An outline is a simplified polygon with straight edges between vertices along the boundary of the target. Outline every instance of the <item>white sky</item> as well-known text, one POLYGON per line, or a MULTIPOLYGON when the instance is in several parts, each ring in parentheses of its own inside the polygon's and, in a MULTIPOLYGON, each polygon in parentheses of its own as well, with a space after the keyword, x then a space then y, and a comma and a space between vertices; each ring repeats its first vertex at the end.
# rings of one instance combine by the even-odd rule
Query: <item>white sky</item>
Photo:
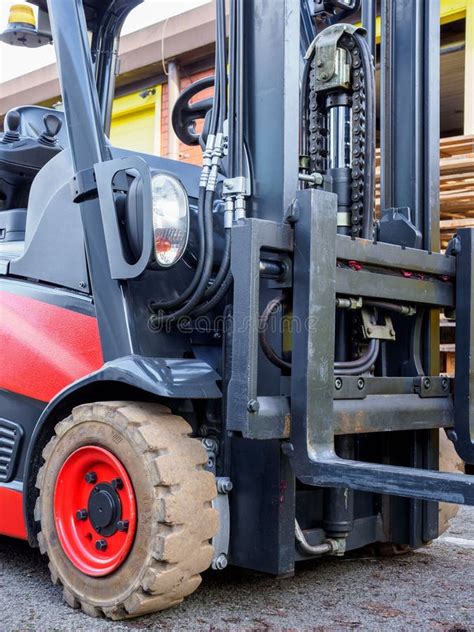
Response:
MULTIPOLYGON (((34 49, 9 46, 0 42, 0 83, 50 64, 55 61, 54 51, 53 47, 48 45, 34 49)), ((206 3, 211 0, 144 0, 143 4, 136 7, 128 17, 124 26, 123 34, 135 31, 177 14, 190 10, 206 3)), ((0 0, 0 32, 6 29, 10 5, 15 4, 14 0, 0 0)))

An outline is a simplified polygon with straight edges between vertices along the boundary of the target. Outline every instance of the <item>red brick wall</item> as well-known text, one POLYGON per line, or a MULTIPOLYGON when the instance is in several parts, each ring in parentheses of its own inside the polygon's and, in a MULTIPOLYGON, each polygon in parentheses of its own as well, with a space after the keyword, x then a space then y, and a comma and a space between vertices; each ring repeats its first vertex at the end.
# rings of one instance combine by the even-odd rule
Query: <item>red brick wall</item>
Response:
MULTIPOLYGON (((161 156, 168 156, 168 140, 169 136, 168 121, 169 113, 168 86, 164 84, 162 90, 161 121, 161 156)), ((180 160, 198 165, 202 164, 202 152, 200 146, 187 146, 180 142, 180 160)), ((183 72, 181 76, 180 89, 182 90, 195 81, 213 74, 213 69, 209 69, 187 77, 183 72)), ((211 88, 200 93, 193 101, 204 99, 213 95, 213 89, 211 88)), ((198 122, 198 131, 202 127, 202 122, 198 122)))

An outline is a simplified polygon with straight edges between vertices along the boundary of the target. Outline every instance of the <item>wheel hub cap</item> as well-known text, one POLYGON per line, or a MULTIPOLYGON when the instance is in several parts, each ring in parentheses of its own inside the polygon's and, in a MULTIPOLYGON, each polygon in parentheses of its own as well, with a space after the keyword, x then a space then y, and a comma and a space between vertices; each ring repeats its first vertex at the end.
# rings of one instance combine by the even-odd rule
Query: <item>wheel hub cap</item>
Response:
POLYGON ((124 561, 132 548, 137 522, 135 497, 133 488, 127 472, 117 457, 107 450, 98 446, 84 446, 71 454, 64 463, 58 475, 54 495, 54 517, 59 540, 65 553, 73 565, 88 576, 104 576, 116 570, 124 561))
POLYGON ((95 531, 103 536, 112 536, 117 530, 117 522, 120 520, 122 511, 121 502, 118 494, 110 483, 104 482, 94 487, 89 497, 88 506, 88 515, 91 523, 95 531))

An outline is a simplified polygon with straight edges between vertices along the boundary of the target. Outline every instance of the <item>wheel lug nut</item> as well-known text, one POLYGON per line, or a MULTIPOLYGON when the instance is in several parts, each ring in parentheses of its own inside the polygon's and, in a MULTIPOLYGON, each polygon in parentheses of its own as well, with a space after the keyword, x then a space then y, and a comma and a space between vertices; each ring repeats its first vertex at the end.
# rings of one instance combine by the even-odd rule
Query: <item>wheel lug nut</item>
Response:
POLYGON ((127 520, 121 520, 117 522, 117 530, 123 532, 127 532, 129 527, 129 521, 127 520))
POLYGON ((116 478, 112 480, 112 485, 115 490, 121 490, 123 487, 123 482, 121 478, 116 478))
POLYGON ((107 544, 106 540, 102 539, 98 540, 97 540, 95 544, 97 550, 100 551, 105 551, 107 548, 107 544))
POLYGON ((97 481, 97 475, 95 472, 91 471, 86 473, 85 478, 86 482, 90 484, 95 484, 97 481))
POLYGON ((81 509, 76 512, 76 518, 79 520, 83 521, 87 519, 88 517, 88 513, 86 509, 81 509))

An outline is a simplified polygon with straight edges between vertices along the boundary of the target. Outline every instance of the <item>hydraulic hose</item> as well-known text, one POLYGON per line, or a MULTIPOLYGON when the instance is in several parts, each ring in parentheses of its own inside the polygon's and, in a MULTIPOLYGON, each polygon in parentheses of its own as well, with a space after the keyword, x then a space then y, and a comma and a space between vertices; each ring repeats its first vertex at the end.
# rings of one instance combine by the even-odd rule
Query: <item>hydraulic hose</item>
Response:
POLYGON ((389 311, 393 311, 402 315, 410 316, 414 315, 416 311, 414 307, 409 306, 401 304, 394 303, 389 301, 381 300, 364 299, 364 305, 375 307, 389 311))
POLYGON ((178 296, 172 299, 161 301, 154 301, 152 304, 154 309, 159 310, 165 310, 172 309, 184 303, 193 293, 197 287, 203 271, 206 250, 204 218, 204 202, 206 191, 205 187, 199 187, 198 210, 198 224, 199 246, 197 265, 191 282, 187 288, 178 296))
MULTIPOLYGON (((291 370, 291 362, 286 361, 277 354, 267 339, 267 330, 270 317, 275 312, 285 303, 285 297, 278 297, 270 301, 265 308, 260 318, 259 329, 259 342, 265 355, 274 365, 283 370, 287 371, 291 370)), ((334 373, 337 375, 359 375, 369 370, 373 365, 377 359, 380 349, 380 341, 377 339, 371 339, 365 353, 358 359, 347 361, 340 361, 334 362, 334 373)))
POLYGON ((268 340, 267 333, 268 323, 272 314, 276 312, 285 302, 285 297, 279 297, 271 300, 266 306, 260 318, 259 325, 259 340, 262 350, 267 358, 276 366, 281 369, 287 371, 291 370, 291 363, 283 359, 277 354, 268 340))
POLYGON ((422 352, 422 339, 423 341, 422 331, 423 322, 425 315, 425 309, 420 308, 417 314, 414 325, 411 330, 410 341, 410 351, 416 371, 417 375, 426 375, 423 367, 422 352))
MULTIPOLYGON (((198 305, 202 298, 206 289, 212 273, 213 261, 213 231, 212 212, 215 192, 207 190, 205 197, 204 207, 205 229, 205 235, 206 251, 204 260, 203 271, 194 293, 184 306, 174 312, 167 314, 161 312, 152 316, 151 321, 152 326, 156 328, 167 323, 174 322, 180 318, 188 316, 193 309, 198 305)), ((152 303, 152 308, 157 309, 158 305, 152 303)))
POLYGON ((243 117, 243 84, 244 48, 243 44, 244 2, 240 0, 237 4, 236 16, 237 20, 236 66, 236 118, 235 122, 236 128, 236 176, 244 176, 243 154, 244 150, 243 117))
POLYGON ((216 135, 219 125, 219 119, 222 115, 221 93, 220 86, 221 77, 219 72, 220 66, 220 62, 219 57, 221 53, 221 49, 219 43, 221 28, 221 23, 219 19, 220 4, 220 0, 216 0, 216 43, 215 66, 215 78, 213 104, 209 128, 209 135, 216 135))
POLYGON ((221 285, 226 277, 230 267, 231 241, 231 233, 230 228, 225 228, 225 243, 221 265, 215 278, 211 285, 205 290, 204 297, 207 301, 214 295, 221 285))
POLYGON ((230 0, 230 41, 229 62, 230 74, 229 97, 229 144, 228 177, 232 178, 244 175, 243 170, 244 166, 243 161, 243 65, 244 61, 243 50, 243 0, 230 0))
MULTIPOLYGON (((214 245, 213 208, 218 165, 222 151, 219 138, 222 132, 226 115, 226 63, 225 0, 216 0, 216 63, 214 99, 209 128, 208 144, 204 155, 205 159, 201 181, 198 201, 199 235, 200 243, 198 264, 191 283, 180 296, 164 301, 150 301, 150 307, 156 312, 151 318, 151 325, 155 328, 167 323, 174 322, 180 318, 189 315, 199 304, 203 300, 212 274, 214 255, 214 245), (172 312, 165 313, 170 309, 176 309, 172 312)), ((225 266, 223 271, 218 273, 216 279, 225 279, 226 271, 225 266)))
POLYGON ((230 270, 231 248, 231 228, 225 228, 225 244, 221 262, 219 269, 212 283, 205 290, 203 298, 204 302, 193 311, 193 316, 202 315, 208 312, 220 302, 227 292, 232 281, 232 276, 230 270))
POLYGON ((216 71, 219 76, 218 88, 219 92, 219 121, 222 125, 227 115, 226 107, 227 99, 227 72, 226 68, 227 64, 226 53, 226 34, 225 11, 225 0, 217 0, 217 39, 216 44, 218 48, 217 60, 217 66, 216 71))
POLYGON ((332 553, 336 550, 336 545, 335 541, 329 539, 318 545, 310 545, 306 539, 301 529, 297 520, 295 518, 295 538, 301 552, 309 556, 315 556, 326 555, 332 553))
MULTIPOLYGON (((241 3, 232 0, 230 8, 231 17, 230 22, 231 30, 230 45, 230 69, 231 77, 229 89, 230 93, 229 103, 228 124, 229 144, 228 171, 227 176, 231 178, 242 174, 243 170, 242 146, 243 142, 242 104, 243 100, 242 77, 242 28, 241 3)), ((225 245, 219 269, 212 283, 206 290, 203 298, 204 302, 193 311, 193 317, 201 316, 217 306, 227 293, 232 282, 232 277, 230 271, 231 243, 231 227, 225 227, 225 245)), ((223 61, 219 74, 223 77, 220 85, 224 87, 222 100, 224 100, 227 89, 225 58, 225 51, 223 47, 218 58, 223 61)), ((219 29, 222 46, 225 41, 225 16, 224 9, 218 12, 220 26, 219 29)), ((218 0, 222 2, 222 7, 225 8, 224 0, 218 0)), ((224 116, 228 113, 224 110, 224 116)))
POLYGON ((228 165, 228 177, 231 178, 235 177, 235 97, 236 83, 234 78, 236 58, 236 7, 235 0, 231 0, 230 5, 230 27, 229 50, 229 67, 231 76, 229 84, 229 103, 228 124, 229 142, 228 165))
POLYGON ((232 274, 229 270, 223 282, 219 288, 211 299, 205 303, 201 304, 198 308, 194 310, 192 314, 194 318, 201 316, 207 313, 221 302, 229 290, 232 284, 233 280, 232 274))
POLYGON ((359 358, 357 360, 341 362, 334 362, 335 375, 359 375, 371 369, 371 368, 377 359, 380 349, 380 341, 377 339, 371 339, 365 353, 359 358))

